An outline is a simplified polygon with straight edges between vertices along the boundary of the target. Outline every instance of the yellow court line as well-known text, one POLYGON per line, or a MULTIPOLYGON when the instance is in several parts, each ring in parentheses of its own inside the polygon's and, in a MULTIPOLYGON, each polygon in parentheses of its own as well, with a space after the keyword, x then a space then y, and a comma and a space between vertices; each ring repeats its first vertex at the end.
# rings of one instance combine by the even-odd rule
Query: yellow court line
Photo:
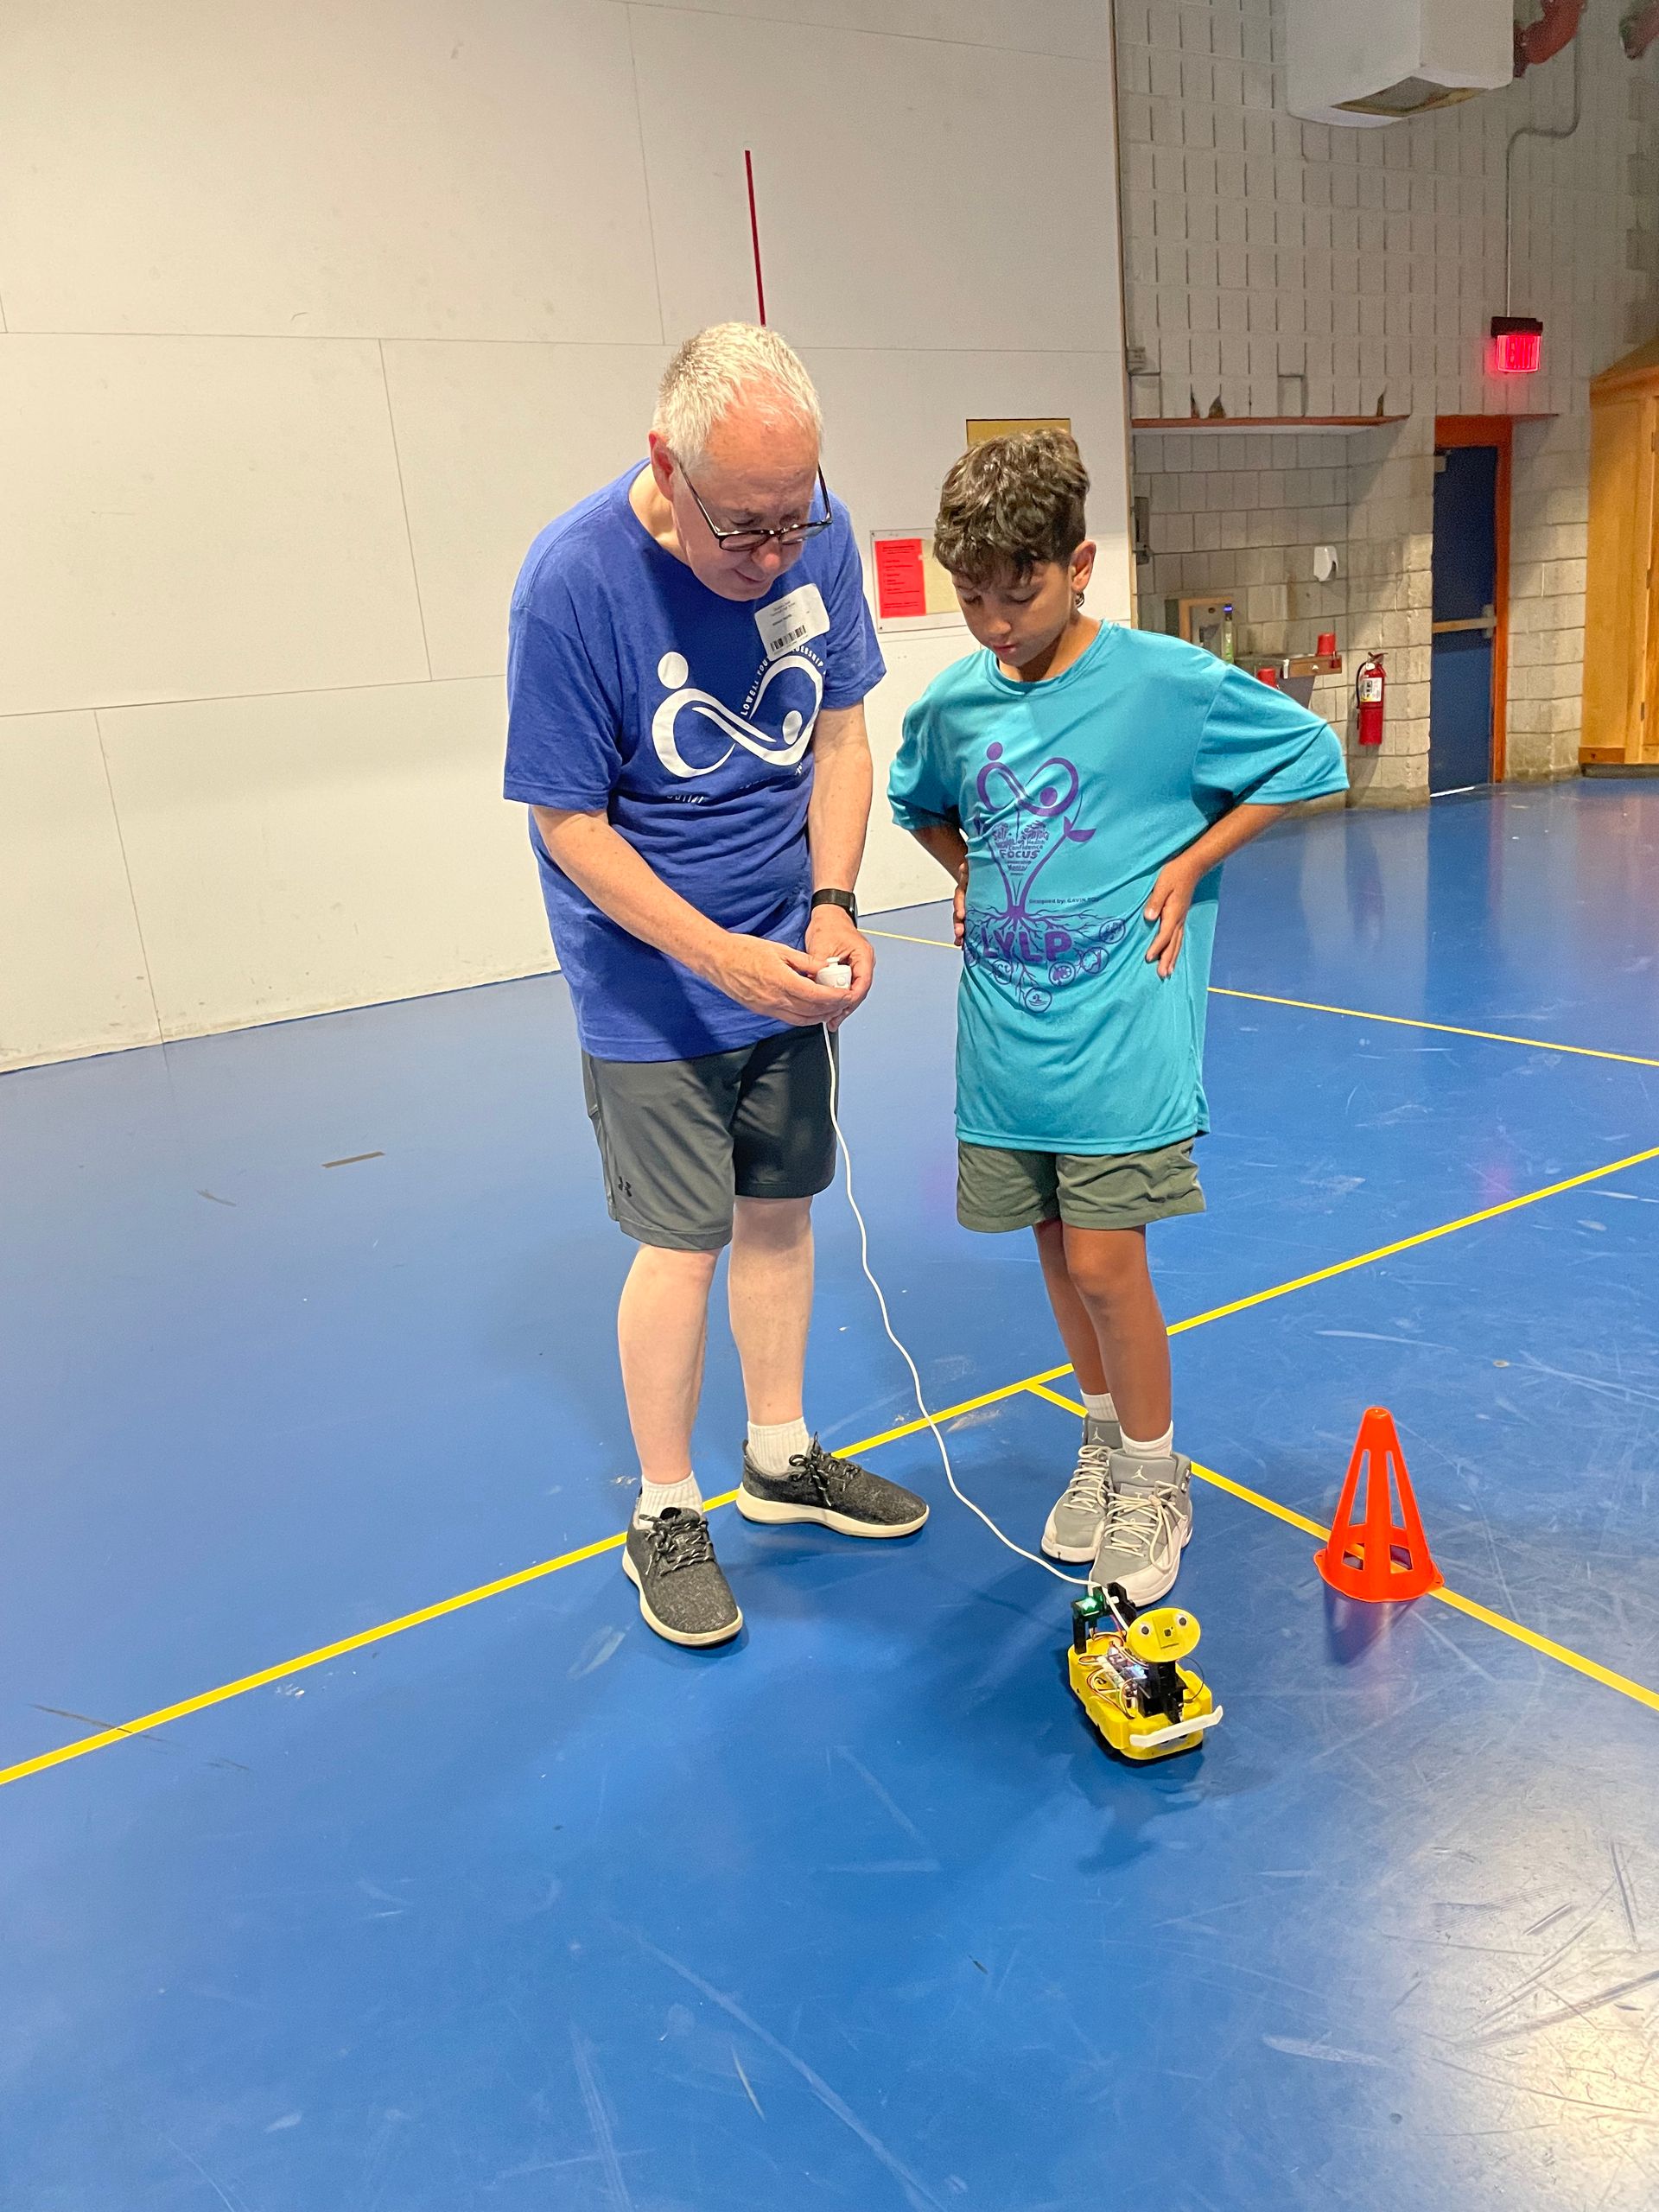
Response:
MULTIPOLYGON (((0 1770, 0 1787, 141 1735, 245 1694, 303 1672, 623 1547, 626 1529, 524 1568, 139 1717, 0 1770)), ((1016 1395, 1029 1386, 1023 1379, 938 1411, 933 1419, 944 1422, 1016 1395)), ((918 1418, 842 1447, 853 1458, 922 1430, 929 1424, 918 1418)), ((704 1502, 709 1511, 729 1505, 737 1496, 734 1489, 704 1502)), ((1031 1380, 1046 1382, 1071 1372, 1064 1364, 1031 1380)))
MULTIPOLYGON (((1630 1065, 1659 1068, 1659 1058, 1530 1038, 1430 1020, 1335 1006, 1262 993, 1210 985, 1209 995, 1400 1027, 1630 1065)), ((953 950, 958 949, 950 942, 867 927, 864 934, 953 950)))
MULTIPOLYGON (((0 1770, 0 1788, 183 1718, 618 1548, 626 1541, 624 1531, 431 1605, 145 1715, 0 1770)), ((1444 1224, 1173 1324, 1167 1333, 1176 1336, 1467 1228, 1658 1158, 1658 1146, 1444 1224)), ((1027 1390, 1036 1391, 1073 1371, 1061 1364, 938 1411, 933 1419, 943 1423, 1027 1390)), ((853 1457, 917 1433, 929 1425, 918 1418, 843 1447, 853 1457)), ((1287 1510, 1217 1476, 1216 1483, 1281 1517, 1290 1517, 1287 1510)), ((1591 1673, 1592 1664, 1562 1651, 1563 1662, 1591 1673)), ((735 1491, 707 1502, 710 1510, 732 1503, 735 1491)), ((1618 1687, 1624 1678, 1597 1675, 1618 1687)))
POLYGON ((1460 1231, 1659 1158, 1658 1146, 1515 1198, 1286 1282, 1173 1324, 1168 1333, 1173 1337, 1460 1231))
POLYGON ((915 936, 906 933, 876 929, 865 925, 862 931, 866 936, 926 945, 955 951, 959 950, 952 942, 915 936))
POLYGON ((1 1786, 143 1734, 269 1684, 304 1671, 620 1547, 626 1540, 625 1531, 451 1597, 95 1734, 0 1770, 1 1786))
POLYGON ((1617 1672, 1443 1586, 1430 1594, 1442 1603, 1507 1635, 1598 1683, 1613 1689, 1654 1711, 1659 1713, 1659 1692, 1617 1672))
MULTIPOLYGON (((1444 1586, 1427 1594, 1470 1618, 1656 1712, 1659 1712, 1659 1691, 1611 1669, 1559 1643, 1444 1586)), ((1330 1529, 1194 1461, 1192 1472, 1206 1483, 1323 1541, 1329 1537, 1330 1529)), ((1080 1417, 1086 1410, 1081 1404, 1039 1384, 1032 1384, 1028 1391, 1080 1417)))
POLYGON ((1503 1043, 1526 1048, 1649 1067, 1659 1067, 1659 1058, 1587 1047, 1552 1040, 1545 1040, 1428 1020, 1333 1006, 1255 992, 1211 986, 1211 995, 1367 1021, 1503 1043))

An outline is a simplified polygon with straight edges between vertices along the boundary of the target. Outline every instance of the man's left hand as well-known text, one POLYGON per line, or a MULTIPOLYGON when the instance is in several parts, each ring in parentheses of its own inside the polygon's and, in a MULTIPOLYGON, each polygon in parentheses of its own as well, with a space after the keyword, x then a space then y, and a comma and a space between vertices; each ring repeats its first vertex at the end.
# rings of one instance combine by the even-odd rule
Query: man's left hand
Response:
POLYGON ((821 966, 835 960, 845 963, 852 971, 853 981, 841 1009, 828 1023, 835 1030, 861 1006, 873 984, 875 958, 873 947, 858 929, 845 909, 830 904, 813 909, 804 940, 804 949, 821 966))
POLYGON ((1145 911, 1145 919, 1156 925, 1155 933, 1144 957, 1157 963, 1160 978, 1166 981, 1173 971, 1184 942, 1185 924, 1198 880, 1191 867, 1179 858, 1166 864, 1157 878, 1145 911))

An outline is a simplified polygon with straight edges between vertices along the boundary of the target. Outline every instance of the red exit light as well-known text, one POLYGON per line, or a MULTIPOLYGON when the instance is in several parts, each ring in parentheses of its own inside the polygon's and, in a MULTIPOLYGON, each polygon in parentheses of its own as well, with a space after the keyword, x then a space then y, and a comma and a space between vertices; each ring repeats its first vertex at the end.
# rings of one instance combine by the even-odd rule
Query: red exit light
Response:
POLYGON ((1541 366, 1542 321, 1531 317, 1494 316, 1491 325, 1492 351, 1491 365, 1493 374, 1503 376, 1537 374, 1541 366))

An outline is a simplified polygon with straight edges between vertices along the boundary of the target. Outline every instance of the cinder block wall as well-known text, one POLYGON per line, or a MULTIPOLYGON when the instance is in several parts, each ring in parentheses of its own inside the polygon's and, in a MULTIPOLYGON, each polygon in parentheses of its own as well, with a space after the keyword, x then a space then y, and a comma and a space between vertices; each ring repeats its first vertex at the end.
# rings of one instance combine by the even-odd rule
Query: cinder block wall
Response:
MULTIPOLYGON (((1284 0, 1120 0, 1116 9, 1126 270, 1134 414, 1180 417, 1219 398, 1230 416, 1405 414, 1406 423, 1342 437, 1137 434, 1134 488, 1148 498, 1151 561, 1139 567, 1141 620, 1161 623, 1165 599, 1180 594, 1237 593, 1245 643, 1263 654, 1310 651, 1319 629, 1337 629, 1350 667, 1365 649, 1384 652, 1389 675, 1388 740, 1380 755, 1354 758, 1357 799, 1407 804, 1427 795, 1433 431, 1437 414, 1539 413, 1554 419, 1517 426, 1515 438, 1508 765, 1512 778, 1573 773, 1580 741, 1590 378, 1659 326, 1659 48, 1635 64, 1621 50, 1616 0, 1592 0, 1582 32, 1583 120, 1570 140, 1520 139, 1515 159, 1514 310, 1545 318, 1545 372, 1525 381, 1491 378, 1486 367, 1488 321, 1504 308, 1505 150, 1519 125, 1566 126, 1573 105, 1571 51, 1499 92, 1384 130, 1303 124, 1286 111, 1284 0), (1335 543, 1343 566, 1328 586, 1313 581, 1313 550, 1335 543)), ((1347 676, 1319 688, 1314 702, 1353 741, 1347 676)))

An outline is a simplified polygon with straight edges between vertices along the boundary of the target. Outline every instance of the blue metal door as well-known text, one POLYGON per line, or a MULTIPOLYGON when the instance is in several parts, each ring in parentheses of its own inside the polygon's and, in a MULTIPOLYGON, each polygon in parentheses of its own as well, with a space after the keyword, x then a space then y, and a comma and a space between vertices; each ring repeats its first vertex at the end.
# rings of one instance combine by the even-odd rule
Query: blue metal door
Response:
POLYGON ((1497 448, 1483 446, 1451 448, 1438 454, 1434 499, 1429 786, 1432 794, 1487 784, 1491 778, 1494 639, 1496 628, 1497 448))

